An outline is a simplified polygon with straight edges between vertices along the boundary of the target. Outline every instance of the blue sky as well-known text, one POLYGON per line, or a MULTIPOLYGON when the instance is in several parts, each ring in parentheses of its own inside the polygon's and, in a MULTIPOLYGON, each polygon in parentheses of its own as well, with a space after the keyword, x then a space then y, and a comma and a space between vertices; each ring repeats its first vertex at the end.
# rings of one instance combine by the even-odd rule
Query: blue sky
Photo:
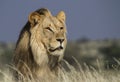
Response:
POLYGON ((66 22, 68 31, 68 39, 75 40, 79 38, 86 37, 90 38, 91 39, 95 39, 114 38, 120 38, 120 0, 0 0, 0 41, 5 41, 9 42, 12 41, 16 41, 21 30, 25 24, 27 22, 29 13, 30 13, 42 7, 48 8, 52 13, 54 15, 56 15, 60 10, 64 10, 66 13, 67 18, 66 22))

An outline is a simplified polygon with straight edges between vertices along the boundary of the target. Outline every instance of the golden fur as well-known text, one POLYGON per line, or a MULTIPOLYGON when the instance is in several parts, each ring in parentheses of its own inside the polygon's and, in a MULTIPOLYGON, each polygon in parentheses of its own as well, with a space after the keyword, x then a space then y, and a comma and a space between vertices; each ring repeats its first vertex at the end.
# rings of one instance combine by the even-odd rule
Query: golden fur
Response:
POLYGON ((49 10, 44 8, 42 8, 30 14, 28 20, 27 24, 24 27, 21 32, 19 36, 19 38, 16 45, 14 58, 13 60, 14 64, 18 71, 22 73, 25 77, 30 77, 31 73, 33 77, 38 77, 46 75, 50 75, 52 71, 56 72, 56 68, 59 66, 59 62, 62 60, 67 41, 66 36, 66 31, 65 18, 66 20, 65 14, 63 11, 59 12, 56 16, 52 16, 49 10))

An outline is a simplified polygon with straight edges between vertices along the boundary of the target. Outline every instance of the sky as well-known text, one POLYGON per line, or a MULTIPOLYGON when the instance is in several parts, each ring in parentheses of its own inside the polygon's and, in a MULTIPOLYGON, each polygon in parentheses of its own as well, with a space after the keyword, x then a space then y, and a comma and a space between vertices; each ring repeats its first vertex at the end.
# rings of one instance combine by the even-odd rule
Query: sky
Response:
POLYGON ((28 16, 29 14, 37 9, 42 8, 48 8, 54 16, 55 15, 60 11, 63 10, 66 14, 66 21, 67 29, 68 31, 67 36, 69 40, 76 40, 80 38, 86 37, 90 39, 103 39, 107 38, 114 39, 112 38, 120 39, 120 0, 0 0, 0 41, 5 41, 9 42, 12 41, 16 41, 19 35, 20 31, 26 23, 28 20, 28 16))

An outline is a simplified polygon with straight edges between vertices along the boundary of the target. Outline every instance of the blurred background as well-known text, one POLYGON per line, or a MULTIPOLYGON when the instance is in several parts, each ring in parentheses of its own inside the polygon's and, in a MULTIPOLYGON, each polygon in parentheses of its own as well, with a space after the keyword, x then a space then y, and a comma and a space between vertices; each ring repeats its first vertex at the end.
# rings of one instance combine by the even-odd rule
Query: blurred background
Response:
POLYGON ((85 62, 88 66, 92 66, 96 68, 101 67, 99 68, 108 69, 115 68, 119 69, 120 61, 119 63, 120 53, 120 0, 79 0, 73 1, 57 0, 59 1, 53 0, 50 1, 44 0, 2 0, 0 2, 0 66, 1 68, 7 64, 11 63, 11 59, 12 59, 16 41, 21 30, 28 20, 28 15, 35 10, 43 7, 47 8, 51 11, 53 15, 56 15, 61 10, 65 11, 66 15, 66 22, 68 33, 67 32, 68 42, 67 47, 64 58, 71 64, 75 66, 76 66, 75 60, 73 58, 74 56, 83 67, 85 62))

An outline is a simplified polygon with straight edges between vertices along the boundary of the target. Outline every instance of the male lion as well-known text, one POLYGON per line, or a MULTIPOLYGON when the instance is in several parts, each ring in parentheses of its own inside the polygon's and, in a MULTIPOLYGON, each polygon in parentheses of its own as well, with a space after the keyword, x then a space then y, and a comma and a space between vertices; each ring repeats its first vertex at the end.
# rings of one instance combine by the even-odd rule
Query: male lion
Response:
POLYGON ((34 77, 38 77, 38 78, 42 76, 46 77, 46 75, 50 75, 57 72, 57 68, 59 67, 59 62, 62 60, 67 41, 66 36, 66 31, 65 18, 66 20, 65 13, 62 11, 60 11, 56 16, 52 16, 49 10, 44 8, 40 8, 42 9, 37 10, 29 15, 28 21, 27 23, 22 30, 19 36, 19 38, 16 45, 14 58, 13 59, 14 64, 18 71, 25 77, 30 77, 31 75, 34 77))

